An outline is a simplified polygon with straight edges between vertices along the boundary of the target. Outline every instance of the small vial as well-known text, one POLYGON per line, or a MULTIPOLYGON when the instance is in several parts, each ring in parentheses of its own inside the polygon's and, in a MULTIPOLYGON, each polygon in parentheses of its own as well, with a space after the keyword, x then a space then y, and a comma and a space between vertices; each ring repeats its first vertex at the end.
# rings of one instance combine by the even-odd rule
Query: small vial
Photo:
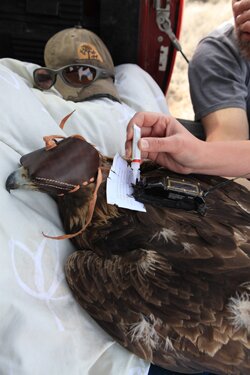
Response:
POLYGON ((133 174, 133 178, 132 183, 135 184, 137 183, 135 182, 140 180, 140 170, 141 154, 140 150, 138 147, 138 142, 141 136, 141 129, 135 124, 133 125, 134 133, 134 134, 132 146, 132 156, 131 167, 133 174))

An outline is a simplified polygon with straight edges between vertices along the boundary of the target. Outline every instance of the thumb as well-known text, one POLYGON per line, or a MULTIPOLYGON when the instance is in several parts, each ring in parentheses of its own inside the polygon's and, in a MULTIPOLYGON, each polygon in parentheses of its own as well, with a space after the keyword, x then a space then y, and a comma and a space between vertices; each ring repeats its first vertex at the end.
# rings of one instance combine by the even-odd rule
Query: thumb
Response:
POLYGON ((162 152, 172 152, 176 151, 176 143, 174 137, 169 136, 171 137, 155 138, 154 137, 148 138, 141 138, 138 143, 138 145, 141 150, 141 151, 157 153, 162 152))

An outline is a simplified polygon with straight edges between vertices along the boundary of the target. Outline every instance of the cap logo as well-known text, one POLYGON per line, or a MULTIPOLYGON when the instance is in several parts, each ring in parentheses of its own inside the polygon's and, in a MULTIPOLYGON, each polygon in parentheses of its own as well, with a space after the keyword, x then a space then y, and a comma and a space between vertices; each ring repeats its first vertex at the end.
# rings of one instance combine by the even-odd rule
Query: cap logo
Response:
POLYGON ((81 59, 90 59, 97 60, 101 62, 103 62, 103 60, 102 58, 95 47, 91 44, 87 43, 82 43, 78 48, 77 50, 78 56, 81 59))

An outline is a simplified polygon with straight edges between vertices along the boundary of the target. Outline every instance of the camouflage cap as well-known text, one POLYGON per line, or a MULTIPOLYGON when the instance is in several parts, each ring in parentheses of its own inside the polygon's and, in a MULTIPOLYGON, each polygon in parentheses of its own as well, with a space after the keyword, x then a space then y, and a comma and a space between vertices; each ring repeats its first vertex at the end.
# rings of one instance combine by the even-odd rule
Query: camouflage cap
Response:
MULTIPOLYGON (((79 26, 66 29, 57 33, 49 39, 45 47, 44 54, 45 63, 48 68, 57 69, 70 64, 87 64, 114 72, 114 66, 112 58, 107 48, 100 38, 94 33, 79 26)), ((87 86, 84 86, 79 88, 71 87, 61 79, 58 74, 55 85, 55 88, 60 92, 64 99, 76 102, 102 97, 107 97, 116 101, 120 101, 119 95, 116 89, 112 78, 98 79, 87 86)))

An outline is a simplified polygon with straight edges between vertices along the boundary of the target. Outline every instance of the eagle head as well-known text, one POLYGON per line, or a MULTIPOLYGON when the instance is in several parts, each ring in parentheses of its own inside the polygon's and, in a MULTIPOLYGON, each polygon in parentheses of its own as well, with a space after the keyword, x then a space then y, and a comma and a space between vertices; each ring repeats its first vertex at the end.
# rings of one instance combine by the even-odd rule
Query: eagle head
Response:
POLYGON ((39 190, 54 196, 59 196, 69 192, 72 192, 96 180, 100 161, 99 152, 82 137, 78 135, 74 135, 66 138, 59 136, 48 136, 44 137, 45 147, 22 156, 20 160, 21 167, 9 175, 6 181, 6 188, 8 191, 19 188, 33 190, 39 190))

